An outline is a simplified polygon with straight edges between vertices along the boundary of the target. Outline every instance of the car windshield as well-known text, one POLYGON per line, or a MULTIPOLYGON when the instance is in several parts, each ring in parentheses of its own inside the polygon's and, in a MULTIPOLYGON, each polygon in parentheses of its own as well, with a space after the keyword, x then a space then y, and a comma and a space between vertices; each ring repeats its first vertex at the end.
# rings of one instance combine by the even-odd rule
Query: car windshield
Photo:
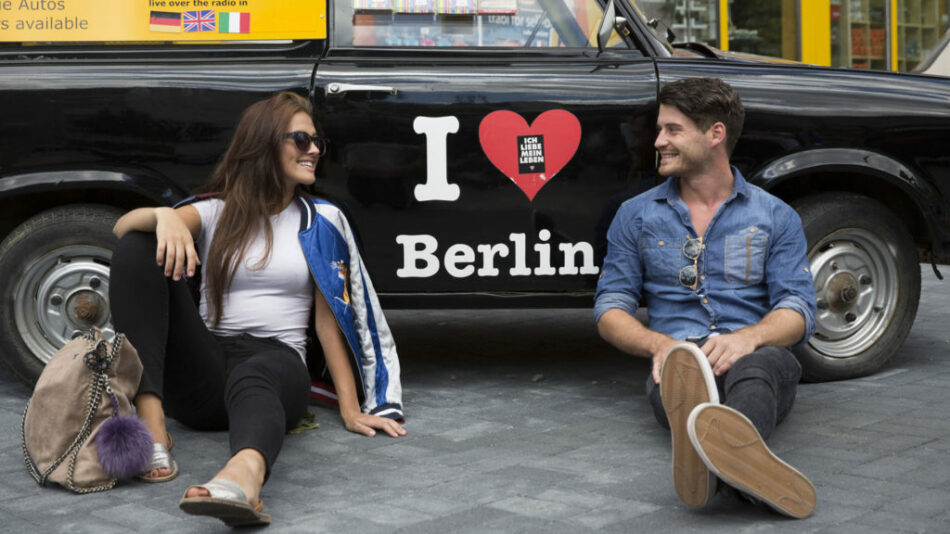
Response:
POLYGON ((636 1, 631 0, 630 3, 636 16, 642 21, 649 32, 666 48, 668 52, 673 53, 673 47, 667 39, 665 33, 669 22, 656 17, 648 17, 643 11, 636 1), (663 28, 662 32, 659 28, 663 28))
MULTIPOLYGON (((516 48, 596 48, 597 29, 603 16, 602 0, 351 0, 335 3, 334 40, 340 46, 413 48, 420 47, 516 48)), ((607 43, 606 47, 628 47, 627 43, 615 30, 607 43)))

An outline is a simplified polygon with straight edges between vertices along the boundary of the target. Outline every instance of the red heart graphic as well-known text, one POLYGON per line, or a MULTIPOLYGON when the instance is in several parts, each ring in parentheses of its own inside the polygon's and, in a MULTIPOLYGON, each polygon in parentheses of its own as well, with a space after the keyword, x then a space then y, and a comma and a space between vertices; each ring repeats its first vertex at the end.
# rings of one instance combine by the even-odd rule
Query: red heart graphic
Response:
POLYGON ((510 179, 532 200, 540 189, 546 184, 571 160, 579 145, 581 133, 580 123, 572 113, 561 109, 545 111, 534 120, 530 127, 518 113, 505 110, 494 111, 483 118, 479 127, 479 139, 483 150, 494 166, 510 179))

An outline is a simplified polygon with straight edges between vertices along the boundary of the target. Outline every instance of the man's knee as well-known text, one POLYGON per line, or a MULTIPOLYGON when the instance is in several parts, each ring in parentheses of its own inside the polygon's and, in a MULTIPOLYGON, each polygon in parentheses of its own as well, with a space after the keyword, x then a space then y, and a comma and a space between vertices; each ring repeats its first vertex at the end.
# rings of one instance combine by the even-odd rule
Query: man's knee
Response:
POLYGON ((781 382, 796 382, 800 380, 802 371, 801 366, 797 359, 789 349, 782 347, 763 347, 737 360, 726 377, 728 382, 731 377, 734 381, 740 378, 750 378, 754 377, 781 382))

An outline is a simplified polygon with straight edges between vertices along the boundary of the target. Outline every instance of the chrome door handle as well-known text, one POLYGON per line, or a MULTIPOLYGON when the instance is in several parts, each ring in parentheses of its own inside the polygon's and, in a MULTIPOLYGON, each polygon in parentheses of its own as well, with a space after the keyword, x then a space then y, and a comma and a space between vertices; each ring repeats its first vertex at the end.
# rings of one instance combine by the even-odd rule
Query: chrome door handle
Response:
POLYGON ((341 83, 334 82, 329 84, 326 88, 326 95, 341 95, 347 92, 359 91, 364 92, 384 92, 393 95, 397 95, 397 90, 395 87, 372 85, 368 85, 341 83))

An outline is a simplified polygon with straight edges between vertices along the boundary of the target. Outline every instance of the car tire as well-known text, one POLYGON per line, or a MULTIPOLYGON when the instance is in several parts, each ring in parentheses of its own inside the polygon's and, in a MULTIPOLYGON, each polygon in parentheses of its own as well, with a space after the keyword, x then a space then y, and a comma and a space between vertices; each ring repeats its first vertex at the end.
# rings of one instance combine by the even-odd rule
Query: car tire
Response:
POLYGON ((920 265, 914 242, 904 225, 892 212, 874 199, 851 193, 827 193, 802 199, 793 205, 801 217, 808 245, 808 254, 817 296, 816 332, 807 343, 794 348, 803 369, 803 379, 810 381, 822 381, 855 378, 873 373, 887 363, 904 342, 915 319, 920 293, 920 265))
POLYGON ((110 261, 115 240, 111 230, 121 211, 111 207, 94 205, 75 205, 55 208, 38 214, 16 227, 0 244, 0 357, 18 378, 32 386, 53 353, 70 339, 93 327, 99 328, 110 339, 114 333, 111 327, 108 297, 110 261))

